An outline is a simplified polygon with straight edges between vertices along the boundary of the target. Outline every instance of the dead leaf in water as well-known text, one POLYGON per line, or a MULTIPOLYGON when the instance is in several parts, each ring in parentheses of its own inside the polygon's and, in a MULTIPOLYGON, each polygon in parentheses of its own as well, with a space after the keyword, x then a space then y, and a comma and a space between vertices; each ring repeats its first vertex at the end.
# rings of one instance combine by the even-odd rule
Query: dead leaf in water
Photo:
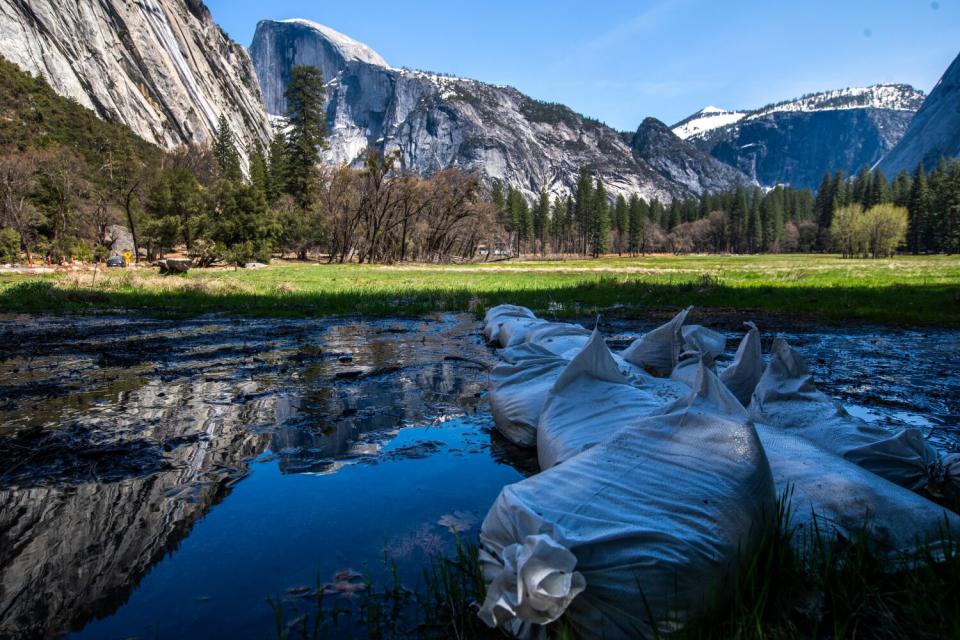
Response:
POLYGON ((472 529, 479 519, 471 512, 458 510, 450 514, 443 515, 438 521, 438 525, 446 528, 452 533, 460 533, 472 529))

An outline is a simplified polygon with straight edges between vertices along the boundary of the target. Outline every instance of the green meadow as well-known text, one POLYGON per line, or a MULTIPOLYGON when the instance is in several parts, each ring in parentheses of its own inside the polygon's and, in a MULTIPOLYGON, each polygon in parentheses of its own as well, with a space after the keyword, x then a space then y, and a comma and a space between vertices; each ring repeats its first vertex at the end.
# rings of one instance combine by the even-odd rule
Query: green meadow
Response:
POLYGON ((160 276, 155 268, 103 271, 86 270, 46 275, 0 274, 0 312, 76 312, 111 311, 180 316, 214 313, 285 317, 314 317, 334 315, 404 316, 446 311, 482 313, 488 307, 502 303, 520 304, 555 317, 583 317, 598 313, 633 318, 692 304, 705 311, 763 314, 836 323, 853 321, 942 326, 960 326, 960 256, 905 256, 876 260, 843 259, 836 255, 791 255, 609 257, 595 260, 519 261, 462 265, 336 265, 276 261, 264 270, 195 269, 185 276, 160 276))

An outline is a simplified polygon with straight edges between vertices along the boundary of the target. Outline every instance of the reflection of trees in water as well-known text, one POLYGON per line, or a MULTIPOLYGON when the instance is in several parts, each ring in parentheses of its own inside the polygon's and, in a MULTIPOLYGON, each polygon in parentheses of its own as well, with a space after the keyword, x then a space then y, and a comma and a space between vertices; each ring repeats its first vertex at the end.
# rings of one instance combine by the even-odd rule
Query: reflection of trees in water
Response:
POLYGON ((483 388, 483 375, 476 368, 465 370, 461 363, 442 363, 411 366, 386 376, 374 376, 362 380, 333 382, 322 388, 307 392, 295 402, 288 402, 285 407, 285 419, 273 432, 270 447, 280 459, 280 468, 285 473, 322 472, 335 470, 344 457, 363 458, 376 455, 389 434, 403 427, 435 418, 440 414, 474 410, 479 400, 479 395, 483 388))

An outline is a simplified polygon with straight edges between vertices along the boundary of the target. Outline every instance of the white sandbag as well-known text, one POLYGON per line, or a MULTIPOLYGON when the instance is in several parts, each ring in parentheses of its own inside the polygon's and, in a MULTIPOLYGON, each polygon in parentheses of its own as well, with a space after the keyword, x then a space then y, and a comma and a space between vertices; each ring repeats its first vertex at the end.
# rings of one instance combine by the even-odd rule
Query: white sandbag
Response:
POLYGON ((726 338, 723 334, 699 325, 682 326, 681 333, 684 344, 684 350, 701 354, 706 361, 711 362, 722 356, 726 349, 726 338))
POLYGON ((508 318, 500 322, 498 337, 499 346, 506 348, 513 347, 525 343, 530 332, 549 323, 541 319, 515 318, 508 318))
POLYGON ((955 455, 944 457, 926 440, 918 429, 908 428, 894 432, 851 415, 837 402, 817 389, 807 365, 781 338, 774 342, 770 362, 753 395, 749 410, 751 419, 788 431, 804 438, 825 450, 863 467, 892 482, 912 490, 929 489, 934 492, 953 491, 960 485, 960 456, 955 455))
POLYGON ((775 497, 770 468, 752 425, 719 417, 699 395, 721 385, 706 369, 700 389, 662 415, 641 420, 598 445, 538 475, 504 488, 482 525, 480 557, 488 590, 479 616, 487 623, 522 637, 562 615, 577 637, 634 638, 679 631, 724 593, 740 554, 749 554, 774 507, 775 497))
POLYGON ((746 322, 749 330, 742 340, 736 352, 732 363, 721 373, 720 378, 723 383, 744 406, 748 406, 754 391, 764 371, 762 356, 760 334, 755 324, 751 322, 746 322))
POLYGON ((533 326, 527 331, 524 342, 538 345, 557 355, 570 359, 580 352, 590 339, 592 332, 577 324, 553 322, 546 322, 533 326))
POLYGON ((651 331, 637 339, 620 354, 628 362, 640 368, 660 376, 669 376, 677 363, 683 348, 682 326, 693 307, 689 307, 678 314, 667 323, 651 331))
POLYGON ((622 372, 599 332, 595 331, 586 346, 564 369, 547 396, 542 409, 537 429, 537 449, 541 469, 546 470, 609 438, 629 424, 652 415, 677 399, 671 388, 656 384, 654 379, 636 381, 637 386, 633 385, 622 372))
POLYGON ((504 304, 489 309, 485 315, 484 324, 484 334, 486 341, 490 344, 496 344, 500 346, 505 346, 500 343, 500 328, 502 323, 509 319, 517 319, 536 320, 535 314, 527 308, 508 304, 504 304))
POLYGON ((960 530, 960 518, 943 507, 839 457, 788 431, 757 423, 755 427, 768 457, 778 493, 790 495, 790 527, 793 533, 792 544, 801 550, 818 536, 828 541, 840 535, 848 540, 858 540, 864 534, 895 562, 929 545, 931 551, 936 552, 946 524, 954 534, 960 530))
POLYGON ((492 370, 489 377, 489 399, 492 413, 497 430, 513 443, 525 447, 534 447, 536 443, 536 430, 545 397, 569 361, 536 345, 525 344, 503 351, 504 361, 492 370))
POLYGON ((671 379, 693 388, 701 362, 715 372, 715 360, 724 353, 726 346, 726 338, 722 334, 698 325, 682 326, 682 334, 684 342, 684 350, 679 357, 676 365, 670 375, 671 379))

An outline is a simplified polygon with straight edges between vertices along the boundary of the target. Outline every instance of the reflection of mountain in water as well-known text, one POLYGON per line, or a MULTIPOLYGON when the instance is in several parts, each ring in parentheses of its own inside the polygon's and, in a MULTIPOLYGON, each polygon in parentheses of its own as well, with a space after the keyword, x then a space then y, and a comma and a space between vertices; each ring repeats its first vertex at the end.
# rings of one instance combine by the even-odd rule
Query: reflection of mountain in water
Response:
POLYGON ((162 454, 167 470, 140 477, 131 477, 103 484, 96 482, 96 468, 90 471, 94 478, 76 483, 4 488, 0 493, 0 635, 19 637, 26 635, 47 636, 80 627, 92 617, 110 613, 125 600, 130 590, 148 570, 187 534, 195 521, 225 494, 234 480, 244 473, 245 461, 263 451, 267 438, 245 427, 269 412, 269 406, 211 405, 206 399, 232 397, 235 385, 224 383, 173 386, 149 385, 130 394, 121 411, 111 412, 110 420, 119 424, 136 423, 144 427, 144 438, 160 441, 175 439, 189 442, 162 454))
POLYGON ((448 414, 470 412, 477 405, 485 377, 482 362, 491 357, 477 338, 474 321, 448 318, 442 321, 336 326, 314 322, 231 322, 157 323, 132 328, 119 320, 0 321, 0 637, 46 637, 83 626, 88 620, 114 612, 153 565, 181 541, 194 525, 246 472, 247 462, 271 446, 285 471, 330 471, 353 459, 372 457, 398 428, 448 414), (480 365, 443 360, 452 353, 480 361, 480 365))

